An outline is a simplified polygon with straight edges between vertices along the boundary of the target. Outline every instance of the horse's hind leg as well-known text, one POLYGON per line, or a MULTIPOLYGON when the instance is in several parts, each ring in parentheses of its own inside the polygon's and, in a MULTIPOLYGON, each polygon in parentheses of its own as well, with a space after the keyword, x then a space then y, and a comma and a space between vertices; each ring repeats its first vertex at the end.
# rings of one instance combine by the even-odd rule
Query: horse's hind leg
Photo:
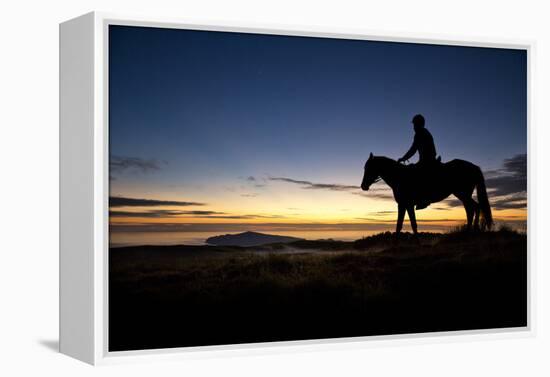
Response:
POLYGON ((479 225, 480 221, 480 207, 478 203, 472 199, 471 198, 472 205, 474 209, 474 221, 473 226, 476 231, 480 229, 479 225))
POLYGON ((479 226, 480 218, 479 220, 480 212, 480 206, 472 197, 468 197, 463 200, 464 205, 466 209, 467 213, 468 226, 467 227, 470 231, 472 227, 472 221, 473 223, 473 228, 475 231, 479 230, 479 226))
POLYGON ((471 230, 475 211, 472 202, 475 203, 471 197, 461 196, 457 196, 459 200, 461 200, 465 209, 467 218, 467 231, 471 230))

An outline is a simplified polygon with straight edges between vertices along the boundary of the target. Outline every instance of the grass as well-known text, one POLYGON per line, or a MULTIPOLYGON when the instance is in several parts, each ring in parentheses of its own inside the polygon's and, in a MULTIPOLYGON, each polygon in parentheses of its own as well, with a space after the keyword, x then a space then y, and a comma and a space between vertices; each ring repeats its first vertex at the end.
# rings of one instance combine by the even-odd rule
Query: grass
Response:
POLYGON ((287 245, 271 245, 259 248, 245 248, 194 246, 173 246, 117 248, 110 251, 110 351, 119 350, 346 337, 387 334, 513 327, 526 326, 527 294, 526 236, 506 229, 493 232, 474 233, 422 234, 420 246, 406 234, 398 246, 393 244, 393 234, 383 233, 353 242, 325 241, 300 241, 287 245))

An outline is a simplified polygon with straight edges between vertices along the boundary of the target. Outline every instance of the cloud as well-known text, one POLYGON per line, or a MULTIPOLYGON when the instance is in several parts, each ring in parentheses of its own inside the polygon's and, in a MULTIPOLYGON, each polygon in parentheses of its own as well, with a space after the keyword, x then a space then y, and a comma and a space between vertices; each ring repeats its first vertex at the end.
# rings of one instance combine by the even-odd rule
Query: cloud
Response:
POLYGON ((496 197, 491 199, 491 203, 492 207, 499 210, 512 209, 524 209, 527 207, 527 203, 526 192, 517 192, 519 193, 514 193, 502 196, 496 197))
POLYGON ((492 194, 496 196, 506 195, 521 192, 526 192, 527 188, 527 154, 519 154, 511 158, 504 160, 502 169, 487 172, 488 177, 486 180, 487 187, 493 189, 492 194))
POLYGON ((527 201, 525 200, 518 200, 516 201, 499 201, 492 203, 492 207, 496 209, 502 210, 507 209, 525 209, 527 206, 527 201))
POLYGON ((363 192, 364 191, 356 192, 352 192, 353 195, 361 196, 363 197, 370 198, 374 198, 384 200, 393 200, 394 198, 393 193, 390 188, 386 189, 376 189, 370 188, 369 191, 363 192))
POLYGON ((266 187, 266 178, 262 177, 248 176, 246 177, 239 177, 239 179, 246 181, 246 183, 252 187, 258 188, 262 188, 266 187))
POLYGON ((369 212, 368 214, 374 216, 382 216, 390 214, 394 214, 398 212, 394 210, 384 210, 382 211, 369 212))
POLYGON ((271 219, 278 219, 287 218, 287 216, 281 215, 247 215, 245 215, 250 217, 248 218, 254 218, 271 219))
MULTIPOLYGON (((110 223, 110 230, 116 232, 124 232, 163 231, 194 232, 198 231, 231 232, 251 231, 266 232, 277 232, 303 230, 318 230, 322 231, 339 230, 364 230, 366 235, 374 230, 383 231, 393 229, 395 223, 387 223, 383 222, 375 223, 340 223, 336 224, 308 223, 302 223, 298 224, 294 223, 268 222, 264 223, 246 222, 225 222, 191 223, 174 222, 170 223, 110 223)), ((446 228, 442 227, 442 230, 446 228)))
POLYGON ((504 160, 502 164, 502 168, 487 172, 486 185, 490 194, 490 199, 492 207, 498 210, 511 209, 522 209, 527 207, 527 154, 518 154, 510 158, 504 160))
POLYGON ((259 195, 256 193, 246 193, 239 195, 242 197, 248 197, 253 198, 251 197, 256 197, 259 195))
POLYGON ((143 159, 138 157, 134 157, 111 155, 109 158, 110 179, 115 179, 115 175, 123 173, 127 171, 135 171, 143 173, 148 173, 160 170, 161 168, 157 160, 151 159, 143 159))
POLYGON ((285 177, 270 177, 269 180, 274 181, 278 181, 295 184, 302 186, 302 188, 306 189, 321 190, 342 191, 346 191, 357 190, 361 188, 359 186, 345 185, 340 184, 320 183, 316 183, 309 181, 301 180, 297 180, 285 177))
POLYGON ((109 197, 109 207, 148 207, 171 206, 202 206, 206 204, 204 203, 195 202, 179 201, 161 200, 149 199, 131 198, 114 196, 115 197, 109 197))
POLYGON ((238 215, 215 211, 205 210, 193 210, 189 211, 185 210, 167 210, 155 209, 157 210, 137 211, 125 211, 111 210, 109 213, 110 217, 115 217, 122 218, 120 217, 143 218, 173 218, 177 217, 182 218, 197 218, 220 219, 282 219, 288 217, 281 215, 271 215, 249 214, 238 215))
POLYGON ((374 184, 368 191, 362 191, 359 186, 330 183, 320 183, 304 180, 298 180, 286 177, 270 177, 269 180, 289 183, 301 186, 301 188, 309 190, 325 190, 343 192, 348 192, 354 195, 370 198, 375 198, 385 200, 393 199, 393 194, 391 189, 383 183, 374 184))
POLYGON ((220 215, 224 212, 208 211, 190 211, 168 210, 150 210, 148 211, 142 211, 138 212, 128 211, 110 211, 109 213, 110 217, 124 217, 147 218, 163 218, 184 216, 203 217, 208 217, 214 215, 220 215))
POLYGON ((509 159, 505 159, 503 165, 504 166, 503 170, 513 174, 520 177, 527 178, 527 154, 519 154, 509 159))
POLYGON ((368 191, 363 191, 361 190, 352 192, 352 194, 369 198, 374 198, 384 200, 394 200, 393 192, 391 188, 382 181, 378 181, 380 182, 375 183, 370 187, 368 191))
MULTIPOLYGON (((266 178, 254 176, 250 175, 251 176, 239 176, 238 179, 244 181, 244 184, 239 186, 238 188, 234 187, 227 187, 226 189, 229 191, 245 191, 241 196, 247 197, 246 191, 253 191, 256 189, 262 189, 266 187, 266 178)), ((256 195, 258 194, 250 194, 250 196, 256 195)))
POLYGON ((249 219, 251 218, 245 215, 201 215, 199 216, 193 216, 193 218, 199 218, 218 219, 249 219))
POLYGON ((247 214, 243 215, 230 215, 198 216, 193 216, 196 217, 202 218, 219 219, 251 219, 249 220, 256 219, 283 219, 288 218, 287 216, 279 215, 262 215, 250 214, 247 214))

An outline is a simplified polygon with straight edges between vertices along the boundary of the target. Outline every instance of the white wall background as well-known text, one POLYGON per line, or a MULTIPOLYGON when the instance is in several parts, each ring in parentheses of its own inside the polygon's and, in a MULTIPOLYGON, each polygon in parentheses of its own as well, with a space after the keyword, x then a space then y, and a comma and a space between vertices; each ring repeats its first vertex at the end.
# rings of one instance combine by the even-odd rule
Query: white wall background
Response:
POLYGON ((545 194, 549 192, 547 163, 549 159, 548 137, 550 96, 550 35, 549 10, 543 1, 414 1, 325 1, 272 0, 266 1, 154 0, 40 1, 20 0, 1 3, 0 35, 0 169, 2 176, 0 187, 0 361, 0 374, 5 376, 50 374, 75 376, 96 375, 189 375, 208 376, 363 375, 370 373, 381 375, 463 376, 467 375, 530 376, 550 375, 549 286, 550 266, 547 247, 545 210, 550 209, 545 194), (538 195, 529 197, 530 208, 536 216, 530 236, 536 249, 536 292, 537 334, 535 338, 470 342, 459 341, 441 344, 434 340, 417 345, 354 348, 350 350, 303 352, 151 364, 93 368, 54 352, 57 346, 58 314, 58 23, 91 10, 99 10, 185 18, 198 21, 226 21, 355 28, 378 31, 423 33, 436 36, 523 38, 536 40, 533 113, 534 137, 529 159, 536 163, 530 177, 538 195))

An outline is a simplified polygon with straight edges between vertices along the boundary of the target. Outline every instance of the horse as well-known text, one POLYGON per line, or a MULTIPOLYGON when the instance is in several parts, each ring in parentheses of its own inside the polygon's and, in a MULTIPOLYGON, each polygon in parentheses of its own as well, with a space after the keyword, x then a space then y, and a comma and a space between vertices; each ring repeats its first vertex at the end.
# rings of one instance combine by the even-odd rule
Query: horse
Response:
POLYGON ((405 210, 408 214, 414 235, 417 236, 417 225, 415 211, 415 205, 419 202, 428 200, 432 203, 442 201, 452 194, 461 201, 466 211, 467 223, 467 230, 471 232, 472 226, 477 230, 490 230, 493 224, 491 209, 488 198, 483 173, 478 166, 470 162, 458 159, 453 160, 446 163, 438 163, 439 166, 434 166, 429 173, 431 177, 425 172, 420 175, 418 167, 404 165, 390 158, 381 156, 375 156, 371 153, 365 164, 361 189, 367 192, 373 183, 382 180, 392 189, 394 198, 398 205, 398 212, 396 228, 396 238, 398 237, 403 225, 405 210), (475 188, 477 191, 477 203, 472 197, 475 188), (482 218, 480 229, 480 214, 482 218))

